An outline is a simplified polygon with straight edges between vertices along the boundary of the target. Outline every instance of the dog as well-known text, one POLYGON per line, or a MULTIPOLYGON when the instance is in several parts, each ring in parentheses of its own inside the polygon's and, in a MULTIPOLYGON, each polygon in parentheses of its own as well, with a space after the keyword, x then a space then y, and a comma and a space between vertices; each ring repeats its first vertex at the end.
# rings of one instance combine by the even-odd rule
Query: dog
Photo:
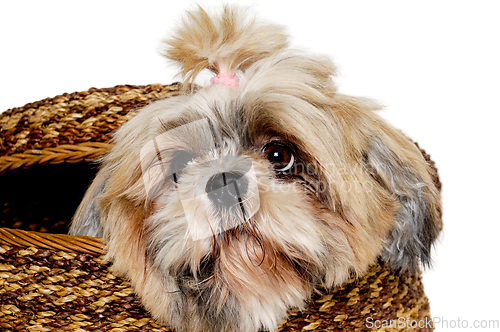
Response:
POLYGON ((107 243, 107 257, 115 274, 128 278, 144 306, 156 318, 178 331, 276 331, 290 308, 303 308, 314 292, 342 285, 352 275, 360 276, 380 258, 397 270, 415 270, 421 262, 425 267, 431 263, 431 248, 440 231, 441 209, 439 193, 432 181, 430 168, 414 143, 374 113, 380 106, 366 99, 347 96, 338 92, 333 79, 336 69, 328 57, 311 55, 290 48, 287 33, 282 26, 247 18, 241 9, 226 6, 218 15, 211 15, 201 8, 188 12, 182 24, 167 42, 166 57, 180 65, 185 93, 150 104, 115 132, 113 149, 103 157, 99 171, 84 197, 72 221, 70 234, 103 237, 107 243), (195 80, 206 69, 214 74, 209 85, 200 86, 195 80))

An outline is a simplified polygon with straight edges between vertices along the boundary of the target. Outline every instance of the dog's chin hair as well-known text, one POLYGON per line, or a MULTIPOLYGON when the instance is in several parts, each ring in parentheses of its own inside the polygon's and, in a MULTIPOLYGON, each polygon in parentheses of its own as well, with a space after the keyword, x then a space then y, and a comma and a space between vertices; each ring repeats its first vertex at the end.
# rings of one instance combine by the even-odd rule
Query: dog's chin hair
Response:
MULTIPOLYGON (((165 279, 165 283, 174 286, 161 296, 170 299, 169 310, 158 306, 158 290, 154 291, 154 300, 149 304, 149 294, 139 294, 148 308, 159 318, 177 328, 189 329, 182 325, 178 326, 174 323, 177 308, 187 308, 191 305, 197 308, 197 316, 202 317, 199 324, 210 326, 217 321, 223 321, 234 329, 253 331, 263 327, 272 331, 286 316, 287 310, 292 307, 303 308, 305 301, 316 286, 330 286, 342 284, 354 268, 351 262, 355 261, 351 247, 341 228, 345 228, 345 224, 335 213, 318 213, 317 203, 295 184, 280 183, 269 177, 269 169, 261 162, 255 162, 258 188, 270 188, 261 192, 261 205, 257 215, 222 233, 193 240, 189 233, 181 203, 167 198, 168 203, 162 206, 145 221, 146 229, 144 240, 147 244, 147 264, 165 279), (285 198, 283 192, 289 193, 285 198)), ((184 318, 188 309, 182 309, 178 314, 184 318)), ((182 182, 177 185, 182 191, 182 182)))

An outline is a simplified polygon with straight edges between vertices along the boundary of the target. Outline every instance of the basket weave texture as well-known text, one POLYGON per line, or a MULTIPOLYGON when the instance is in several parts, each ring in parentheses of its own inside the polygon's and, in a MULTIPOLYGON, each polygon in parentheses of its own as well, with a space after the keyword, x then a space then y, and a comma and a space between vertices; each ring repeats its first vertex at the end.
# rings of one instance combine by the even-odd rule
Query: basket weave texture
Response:
POLYGON ((117 86, 113 88, 97 89, 93 88, 87 91, 61 95, 25 105, 24 107, 10 109, 0 115, 0 172, 21 167, 29 167, 35 164, 71 162, 79 162, 83 160, 94 160, 111 147, 108 143, 114 130, 134 116, 138 109, 154 101, 180 93, 178 84, 167 86, 157 84, 144 86, 117 86))
MULTIPOLYGON (((0 194, 0 331, 132 331, 169 331, 168 327, 154 321, 137 300, 129 283, 111 273, 109 263, 103 262, 102 256, 105 245, 99 238, 65 236, 69 221, 95 172, 92 162, 113 146, 109 142, 113 131, 137 113, 138 109, 154 101, 180 94, 180 86, 176 84, 166 86, 157 84, 144 86, 123 86, 65 94, 9 110, 0 115, 0 182, 5 185, 0 194), (49 182, 40 184, 33 181, 49 177, 49 182), (60 196, 65 199, 62 205, 60 196)), ((279 326, 279 331, 432 331, 428 300, 424 293, 420 272, 413 274, 392 272, 387 265, 380 262, 370 268, 366 275, 358 279, 352 278, 342 287, 316 295, 304 311, 291 310, 287 321, 279 326)), ((434 178, 437 188, 441 187, 435 170, 434 178)), ((424 157, 433 166, 429 156, 423 152, 424 157)))

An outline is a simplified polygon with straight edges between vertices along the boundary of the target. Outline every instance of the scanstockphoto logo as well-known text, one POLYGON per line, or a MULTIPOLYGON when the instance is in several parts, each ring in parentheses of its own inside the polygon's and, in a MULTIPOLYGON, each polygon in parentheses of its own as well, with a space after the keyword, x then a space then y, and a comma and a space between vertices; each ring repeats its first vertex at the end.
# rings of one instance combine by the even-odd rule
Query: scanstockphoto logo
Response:
POLYGON ((399 329, 403 330, 410 329, 454 329, 452 330, 461 329, 491 329, 496 330, 500 329, 500 320, 470 320, 458 318, 452 319, 446 319, 442 317, 435 317, 431 318, 427 317, 418 320, 406 317, 401 317, 397 319, 388 320, 376 319, 372 317, 367 317, 365 324, 366 327, 372 329, 399 329))
POLYGON ((214 153, 216 146, 209 121, 205 118, 169 130, 146 143, 140 153, 143 182, 148 199, 156 203, 166 203, 166 197, 171 200, 167 203, 181 203, 187 223, 187 231, 193 240, 198 240, 226 231, 239 225, 253 216, 258 210, 260 205, 259 192, 257 188, 257 179, 251 159, 245 156, 219 156, 214 153), (218 212, 216 217, 206 217, 209 210, 218 212), (204 162, 196 162, 196 156, 201 156, 204 162), (194 138, 193 133, 205 138, 201 140, 194 138), (170 195, 173 190, 176 195, 170 195))

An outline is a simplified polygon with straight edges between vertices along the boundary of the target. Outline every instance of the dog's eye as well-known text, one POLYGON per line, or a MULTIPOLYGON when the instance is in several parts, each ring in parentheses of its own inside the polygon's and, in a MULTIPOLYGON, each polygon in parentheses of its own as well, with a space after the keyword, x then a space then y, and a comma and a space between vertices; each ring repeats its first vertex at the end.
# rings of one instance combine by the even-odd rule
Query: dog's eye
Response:
POLYGON ((268 144, 263 148, 263 152, 267 160, 271 162, 275 171, 284 172, 290 170, 293 166, 295 162, 295 158, 293 154, 291 149, 285 145, 277 142, 273 142, 268 144))
POLYGON ((170 163, 170 172, 172 175, 174 181, 177 182, 177 180, 187 165, 193 163, 193 157, 189 152, 183 151, 177 151, 173 156, 170 163))

